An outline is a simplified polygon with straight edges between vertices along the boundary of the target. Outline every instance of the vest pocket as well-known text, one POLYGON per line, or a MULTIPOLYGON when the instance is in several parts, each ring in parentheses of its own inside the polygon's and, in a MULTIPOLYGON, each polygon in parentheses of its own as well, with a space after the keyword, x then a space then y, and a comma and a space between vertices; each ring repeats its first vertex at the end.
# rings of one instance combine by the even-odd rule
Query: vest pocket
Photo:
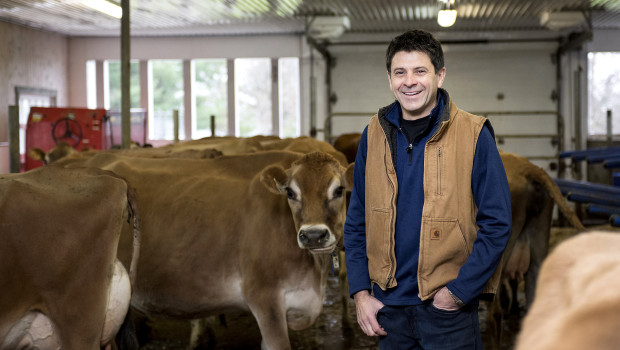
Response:
POLYGON ((423 296, 434 292, 453 279, 457 277, 460 268, 465 262, 470 254, 463 234, 456 218, 425 218, 422 222, 420 255, 419 256, 419 269, 420 291, 423 296))
POLYGON ((378 283, 383 289, 387 283, 390 276, 391 258, 391 210, 388 208, 373 208, 367 218, 367 251, 370 277, 371 281, 378 283))

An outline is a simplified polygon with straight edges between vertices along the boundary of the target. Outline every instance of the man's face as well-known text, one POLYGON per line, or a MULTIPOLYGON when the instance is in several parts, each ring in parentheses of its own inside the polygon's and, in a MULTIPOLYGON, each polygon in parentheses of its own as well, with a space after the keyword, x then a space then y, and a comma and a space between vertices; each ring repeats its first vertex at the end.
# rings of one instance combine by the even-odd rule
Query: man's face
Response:
POLYGON ((407 51, 399 51, 394 56, 391 63, 391 70, 388 74, 388 78, 391 90, 400 104, 402 109, 404 119, 412 120, 422 118, 430 114, 436 104, 437 92, 438 88, 442 86, 446 71, 445 66, 436 74, 432 63, 429 56, 425 53, 417 51, 405 52, 407 51))

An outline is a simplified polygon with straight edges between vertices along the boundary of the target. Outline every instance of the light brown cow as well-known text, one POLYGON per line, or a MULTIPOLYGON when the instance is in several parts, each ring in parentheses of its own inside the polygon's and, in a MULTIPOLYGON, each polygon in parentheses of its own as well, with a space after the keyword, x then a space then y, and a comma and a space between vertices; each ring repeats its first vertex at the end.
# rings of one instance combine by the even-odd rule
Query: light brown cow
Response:
POLYGON ((323 153, 304 154, 273 151, 203 160, 130 158, 103 153, 87 160, 69 159, 58 164, 69 167, 93 166, 115 171, 137 187, 143 221, 143 237, 136 288, 131 305, 145 315, 195 319, 236 309, 249 310, 257 320, 263 339, 263 347, 267 349, 290 349, 287 327, 294 330, 304 329, 312 324, 321 312, 331 255, 342 236, 346 209, 344 198, 345 187, 349 187, 352 167, 345 169, 332 157, 323 153))
POLYGON ((346 157, 349 162, 354 162, 357 154, 357 152, 361 137, 361 133, 349 133, 340 135, 333 141, 333 145, 335 149, 343 153, 346 157))
POLYGON ((516 350, 553 350, 557 349, 568 350, 586 349, 609 350, 619 349, 620 340, 620 317, 618 312, 620 303, 620 232, 593 231, 579 234, 560 243, 549 255, 543 264, 540 272, 535 299, 523 322, 516 344, 516 350))
POLYGON ((568 219, 569 223, 579 230, 584 230, 583 226, 562 195, 558 187, 545 170, 530 162, 527 158, 510 153, 500 152, 510 188, 512 209, 512 219, 513 223, 511 235, 505 251, 502 264, 503 274, 503 286, 492 303, 485 304, 487 311, 486 328, 483 338, 487 349, 498 349, 501 343, 502 323, 502 308, 500 304, 501 298, 507 296, 510 302, 512 295, 516 295, 516 284, 512 284, 513 288, 506 288, 510 282, 524 280, 526 301, 526 309, 531 305, 541 264, 547 255, 554 204, 558 206, 559 212, 568 219))
MULTIPOLYGON (((110 344, 126 316, 131 295, 130 279, 123 265, 116 260, 120 234, 123 226, 131 226, 126 224, 133 195, 124 180, 109 172, 97 169, 65 169, 49 166, 35 169, 25 173, 0 175, 0 296, 0 349, 57 349, 74 350, 97 349, 110 344)), ((134 274, 138 251, 130 246, 127 266, 131 266, 131 276, 134 274)), ((139 236, 137 230, 134 235, 137 250, 139 236)), ((134 210, 134 224, 137 225, 137 214, 134 210)), ((120 343, 121 348, 132 344, 120 343)))

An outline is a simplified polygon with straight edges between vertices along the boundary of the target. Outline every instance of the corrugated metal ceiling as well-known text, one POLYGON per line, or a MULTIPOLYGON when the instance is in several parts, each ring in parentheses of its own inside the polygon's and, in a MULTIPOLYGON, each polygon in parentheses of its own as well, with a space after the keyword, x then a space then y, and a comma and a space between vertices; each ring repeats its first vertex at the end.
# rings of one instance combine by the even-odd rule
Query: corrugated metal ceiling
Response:
MULTIPOLYGON (((348 16, 351 24, 349 33, 393 33, 415 27, 437 32, 442 31, 485 32, 492 31, 549 31, 539 23, 542 12, 582 11, 595 29, 620 29, 620 0, 454 0, 459 14, 455 25, 447 30, 438 26, 436 18, 440 5, 439 0, 131 0, 131 35, 165 36, 170 35, 239 35, 289 33, 303 33, 307 23, 315 16, 348 16)), ((0 0, 0 20, 16 23, 73 36, 115 36, 120 34, 120 21, 89 8, 80 0, 0 0)))

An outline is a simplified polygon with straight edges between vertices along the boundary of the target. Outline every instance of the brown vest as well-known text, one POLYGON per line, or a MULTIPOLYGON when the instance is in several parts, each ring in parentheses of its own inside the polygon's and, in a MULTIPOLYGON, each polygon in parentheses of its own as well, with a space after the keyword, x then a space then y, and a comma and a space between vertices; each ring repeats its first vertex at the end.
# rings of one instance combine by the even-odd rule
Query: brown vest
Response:
MULTIPOLYGON (((475 220, 477 210, 471 188, 471 176, 477 141, 486 119, 460 110, 450 100, 449 107, 450 119, 442 122, 438 130, 426 144, 424 160, 424 200, 420 238, 420 248, 418 272, 418 285, 421 299, 425 300, 432 297, 438 290, 454 279, 470 254, 477 235, 477 226, 475 220)), ((398 285, 394 275, 397 268, 394 247, 396 204, 398 185, 389 144, 376 114, 369 123, 367 134, 368 147, 365 183, 367 254, 370 280, 384 290, 398 285)), ((497 269, 482 293, 495 294, 499 283, 499 269, 497 269)))

